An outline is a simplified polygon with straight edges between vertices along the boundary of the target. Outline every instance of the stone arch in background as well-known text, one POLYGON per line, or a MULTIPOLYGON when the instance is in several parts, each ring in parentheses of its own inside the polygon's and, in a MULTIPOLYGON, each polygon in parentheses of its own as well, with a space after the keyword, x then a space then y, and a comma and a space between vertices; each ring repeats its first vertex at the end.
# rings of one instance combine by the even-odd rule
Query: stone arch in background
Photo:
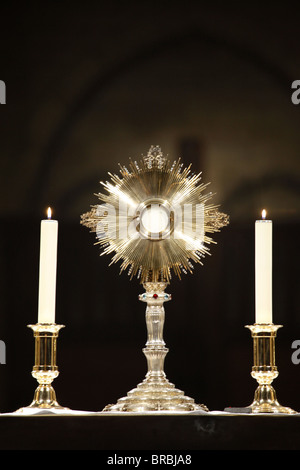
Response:
MULTIPOLYGON (((161 39, 154 43, 142 47, 137 51, 125 58, 105 72, 100 72, 82 92, 67 110, 65 115, 59 123, 49 140, 41 157, 28 202, 29 207, 35 207, 38 214, 44 205, 45 195, 49 186, 51 171, 55 166, 67 141, 71 137, 74 126, 82 119, 94 102, 104 91, 113 86, 114 82, 144 64, 160 56, 164 56, 182 46, 197 43, 204 43, 219 49, 225 50, 237 57, 241 61, 246 62, 265 75, 281 90, 285 93, 290 87, 292 80, 282 68, 265 57, 258 52, 251 49, 232 40, 210 34, 200 29, 197 29, 161 39)), ((91 188, 94 188, 95 178, 87 178, 67 191, 58 202, 61 212, 65 212, 70 201, 79 198, 91 188)), ((258 181, 244 185, 240 188, 227 200, 229 204, 234 197, 245 197, 247 191, 254 191, 262 183, 258 181)), ((297 188, 297 182, 292 184, 286 180, 290 178, 282 178, 281 185, 287 184, 287 189, 297 188)), ((274 178, 270 178, 266 183, 273 185, 275 180, 278 184, 278 175, 274 178)))

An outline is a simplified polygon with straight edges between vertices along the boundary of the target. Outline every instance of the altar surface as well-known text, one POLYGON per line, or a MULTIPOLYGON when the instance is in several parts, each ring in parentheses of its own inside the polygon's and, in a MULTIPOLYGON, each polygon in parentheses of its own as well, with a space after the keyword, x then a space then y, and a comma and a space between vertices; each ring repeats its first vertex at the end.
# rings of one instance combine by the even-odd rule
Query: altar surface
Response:
POLYGON ((0 415, 0 450, 80 450, 125 451, 147 451, 152 452, 177 451, 230 450, 300 450, 300 414, 288 415, 266 415, 240 414, 217 412, 178 414, 128 414, 90 413, 79 414, 35 415, 25 416, 12 413, 0 415))

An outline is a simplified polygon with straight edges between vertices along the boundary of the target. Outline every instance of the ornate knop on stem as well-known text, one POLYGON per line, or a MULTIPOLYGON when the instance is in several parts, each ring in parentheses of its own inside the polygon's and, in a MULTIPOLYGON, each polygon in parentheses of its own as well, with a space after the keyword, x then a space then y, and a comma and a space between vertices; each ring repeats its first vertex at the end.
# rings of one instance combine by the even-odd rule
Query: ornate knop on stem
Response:
POLYGON ((157 381, 164 380, 166 376, 164 372, 164 363, 165 357, 168 352, 163 339, 163 332, 165 317, 165 313, 163 303, 171 299, 171 295, 163 292, 167 284, 163 283, 147 283, 143 286, 147 292, 139 296, 140 300, 147 303, 146 313, 147 337, 146 347, 143 350, 147 360, 148 368, 147 379, 157 381))

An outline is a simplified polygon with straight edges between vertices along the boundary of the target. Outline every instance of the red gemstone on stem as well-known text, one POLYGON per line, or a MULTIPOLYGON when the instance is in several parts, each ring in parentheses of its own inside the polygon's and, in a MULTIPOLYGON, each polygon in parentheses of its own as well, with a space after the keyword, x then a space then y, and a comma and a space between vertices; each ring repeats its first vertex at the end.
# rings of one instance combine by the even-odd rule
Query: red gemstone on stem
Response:
POLYGON ((153 294, 153 298, 157 299, 156 298, 159 296, 157 294, 153 294))

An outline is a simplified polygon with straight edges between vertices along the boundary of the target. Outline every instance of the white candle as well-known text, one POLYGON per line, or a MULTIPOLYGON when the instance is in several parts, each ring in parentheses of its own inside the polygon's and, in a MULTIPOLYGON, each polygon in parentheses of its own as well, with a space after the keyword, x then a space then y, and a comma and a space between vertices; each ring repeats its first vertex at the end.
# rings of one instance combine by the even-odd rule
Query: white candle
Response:
POLYGON ((58 221, 51 219, 51 209, 48 207, 48 220, 41 220, 40 247, 39 283, 38 317, 38 323, 55 323, 56 286, 57 254, 58 226, 58 221))
POLYGON ((255 323, 272 323, 272 221, 265 219, 266 215, 266 211, 262 210, 262 219, 255 222, 255 314, 255 323))

